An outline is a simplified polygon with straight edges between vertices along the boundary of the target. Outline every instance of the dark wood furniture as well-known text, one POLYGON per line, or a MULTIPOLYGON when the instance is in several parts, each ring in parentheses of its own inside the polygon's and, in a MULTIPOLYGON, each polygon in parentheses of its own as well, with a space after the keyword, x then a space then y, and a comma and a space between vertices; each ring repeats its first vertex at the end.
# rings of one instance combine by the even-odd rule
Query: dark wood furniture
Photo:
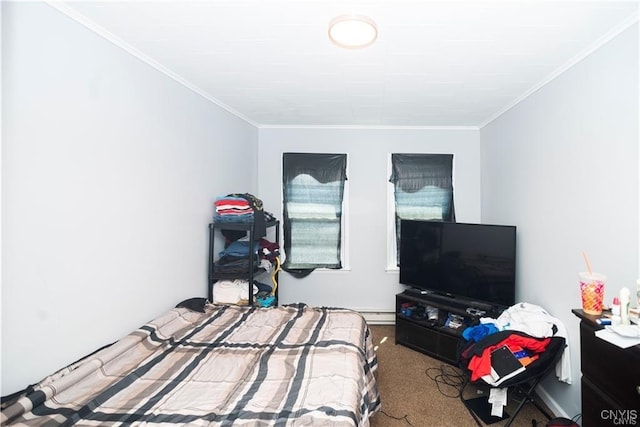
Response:
POLYGON ((457 366, 457 350, 462 338, 462 333, 467 326, 472 324, 479 317, 490 314, 491 307, 479 306, 479 303, 472 304, 468 301, 448 297, 424 291, 410 289, 396 295, 395 342, 457 366), (464 323, 458 327, 446 323, 452 314, 464 318, 464 323), (429 309, 437 309, 437 318, 430 320, 427 311, 429 309), (409 313, 404 310, 407 306, 415 307, 409 313))
POLYGON ((582 376, 581 383, 582 427, 592 427, 627 425, 640 425, 640 345, 624 349, 608 342, 596 336, 594 332, 604 328, 596 322, 597 316, 585 314, 582 309, 575 309, 571 311, 580 319, 580 355, 582 376))

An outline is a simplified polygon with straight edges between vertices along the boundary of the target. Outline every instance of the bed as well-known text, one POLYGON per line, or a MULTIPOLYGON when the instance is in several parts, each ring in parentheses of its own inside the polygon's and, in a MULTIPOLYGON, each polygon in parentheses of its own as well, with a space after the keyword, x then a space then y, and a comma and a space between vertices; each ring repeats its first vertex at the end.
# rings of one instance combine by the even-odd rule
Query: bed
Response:
POLYGON ((181 304, 118 341, 47 377, 27 390, 4 409, 0 419, 3 425, 120 425, 124 424, 220 426, 369 426, 369 419, 381 406, 375 379, 377 362, 368 327, 362 316, 354 311, 338 308, 316 307, 300 304, 269 308, 203 304, 195 308, 192 300, 187 304, 181 304))

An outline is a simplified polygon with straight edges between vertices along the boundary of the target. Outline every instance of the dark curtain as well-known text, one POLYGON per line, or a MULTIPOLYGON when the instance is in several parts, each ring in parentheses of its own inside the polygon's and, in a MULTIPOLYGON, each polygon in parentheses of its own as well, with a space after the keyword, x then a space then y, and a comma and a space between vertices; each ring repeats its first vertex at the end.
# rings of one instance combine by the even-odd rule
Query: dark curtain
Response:
POLYGON ((453 154, 392 154, 392 174, 389 180, 398 188, 405 192, 410 193, 418 191, 427 186, 433 186, 452 191, 453 189, 452 174, 453 154))
POLYGON ((346 154, 304 153, 283 153, 283 215, 284 249, 287 256, 282 268, 296 277, 304 277, 316 268, 326 268, 337 269, 342 268, 340 259, 342 206, 346 176, 346 154), (301 180, 300 175, 307 175, 314 179, 301 180))
POLYGON ((283 153, 283 185, 285 185, 293 180, 297 176, 301 174, 307 174, 313 177, 321 183, 325 183, 346 180, 346 154, 329 154, 307 153, 283 153))
POLYGON ((453 154, 401 154, 393 153, 392 158, 392 173, 389 181, 394 184, 394 193, 396 209, 396 235, 397 259, 399 262, 399 251, 401 219, 436 220, 455 222, 455 214, 453 192, 453 154), (434 212, 438 212, 439 216, 434 216, 434 212))

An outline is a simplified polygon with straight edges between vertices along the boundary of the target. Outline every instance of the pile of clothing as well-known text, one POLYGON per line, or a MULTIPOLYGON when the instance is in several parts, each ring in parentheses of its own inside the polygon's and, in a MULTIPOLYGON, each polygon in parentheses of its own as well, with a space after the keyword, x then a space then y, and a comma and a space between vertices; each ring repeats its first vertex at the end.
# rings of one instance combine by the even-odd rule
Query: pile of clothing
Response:
POLYGON ((215 213, 214 220, 222 222, 252 222, 254 219, 254 215, 255 211, 250 200, 249 195, 237 195, 218 196, 214 202, 215 208, 215 213))
MULTIPOLYGON (((459 352, 459 361, 463 370, 467 371, 472 382, 482 379, 486 384, 492 385, 488 401, 491 405, 491 415, 503 417, 503 409, 507 403, 508 382, 513 375, 506 375, 501 379, 495 375, 494 368, 493 352, 503 347, 507 348, 509 352, 520 364, 520 370, 513 370, 514 375, 526 370, 527 374, 522 375, 522 382, 545 372, 545 363, 556 360, 553 352, 561 352, 555 366, 555 372, 559 381, 571 384, 571 371, 569 350, 566 329, 562 322, 537 305, 526 303, 518 303, 505 310, 497 319, 489 318, 481 318, 480 323, 464 330, 462 335, 466 341, 459 352)), ((518 381, 519 376, 514 376, 514 382, 518 381)))
MULTIPOLYGON (((218 196, 214 202, 215 211, 213 221, 219 223, 253 223, 254 239, 256 240, 266 235, 266 222, 276 220, 272 213, 266 212, 263 208, 263 201, 251 194, 247 193, 234 193, 224 196, 218 196)), ((234 241, 241 236, 237 234, 236 237, 226 236, 234 241)), ((245 234, 242 230, 235 233, 245 234)))
POLYGON ((217 273, 231 273, 244 274, 253 269, 261 268, 267 271, 271 270, 275 259, 279 254, 279 245, 263 238, 257 241, 251 242, 246 238, 242 238, 228 243, 223 251, 219 252, 219 258, 214 265, 214 271, 217 273))
POLYGON ((571 384, 571 375, 570 358, 567 333, 563 322, 552 316, 543 308, 533 304, 521 302, 510 307, 501 314, 497 319, 489 318, 481 318, 479 325, 467 328, 463 332, 463 338, 477 342, 488 336, 500 331, 518 331, 523 332, 533 337, 542 338, 556 336, 565 338, 567 342, 563 355, 556 367, 556 375, 559 381, 571 384))
POLYGON ((236 240, 227 245, 223 251, 219 252, 219 258, 214 267, 215 273, 235 273, 244 274, 257 267, 259 260, 258 254, 259 248, 259 242, 250 242, 247 240, 236 240))
MULTIPOLYGON (((213 287, 213 304, 232 304, 247 305, 249 298, 249 283, 247 280, 237 279, 232 280, 221 280, 215 283, 213 287)), ((253 295, 255 295, 259 292, 265 292, 269 293, 273 290, 270 285, 263 283, 254 280, 252 288, 253 295)))

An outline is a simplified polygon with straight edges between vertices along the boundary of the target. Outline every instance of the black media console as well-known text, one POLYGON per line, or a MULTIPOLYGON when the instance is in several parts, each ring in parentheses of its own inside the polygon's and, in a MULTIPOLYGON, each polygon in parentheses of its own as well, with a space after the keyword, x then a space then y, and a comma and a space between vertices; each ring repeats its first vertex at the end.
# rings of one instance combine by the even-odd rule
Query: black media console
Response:
POLYGON ((396 311, 395 338, 396 344, 400 344, 457 366, 457 353, 459 344, 462 340, 462 333, 466 327, 475 324, 480 317, 497 317, 502 310, 484 303, 454 298, 426 291, 415 289, 409 289, 396 295, 396 311))

